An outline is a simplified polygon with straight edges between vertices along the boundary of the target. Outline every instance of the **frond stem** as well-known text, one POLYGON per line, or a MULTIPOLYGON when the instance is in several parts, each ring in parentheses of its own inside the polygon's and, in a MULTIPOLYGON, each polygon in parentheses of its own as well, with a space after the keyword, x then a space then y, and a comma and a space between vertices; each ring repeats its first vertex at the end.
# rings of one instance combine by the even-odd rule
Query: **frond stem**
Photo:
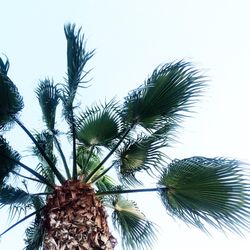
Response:
POLYGON ((43 176, 38 173, 34 170, 24 164, 19 161, 5 155, 0 155, 3 157, 11 161, 12 161, 20 166, 29 172, 40 180, 40 182, 41 182, 47 185, 53 189, 54 189, 54 186, 43 176))
POLYGON ((123 190, 114 190, 102 192, 97 192, 96 194, 97 196, 110 195, 117 194, 132 193, 149 192, 158 192, 164 190, 168 190, 168 188, 166 187, 158 187, 154 188, 147 188, 143 189, 123 190))
MULTIPOLYGON (((72 127, 72 131, 73 147, 73 172, 72 170, 73 174, 73 180, 77 180, 77 169, 76 154, 76 132, 75 125, 74 116, 73 118, 72 127)), ((73 109, 72 111, 72 117, 73 115, 73 109)))
POLYGON ((106 156, 96 167, 86 178, 86 180, 85 178, 86 184, 94 175, 102 166, 115 151, 123 141, 128 134, 130 132, 134 125, 133 124, 129 126, 123 135, 118 142, 114 147, 106 156))
POLYGON ((18 119, 13 116, 13 120, 20 126, 29 137, 35 145, 48 164, 58 179, 61 184, 63 184, 65 182, 65 178, 63 176, 54 165, 52 162, 41 147, 35 138, 30 132, 18 119))
POLYGON ((40 193, 37 193, 31 194, 36 196, 43 195, 52 195, 54 193, 48 192, 44 192, 40 193))
POLYGON ((61 157, 65 170, 66 174, 68 179, 71 179, 71 175, 69 169, 69 167, 68 167, 66 159, 61 147, 59 142, 55 134, 53 132, 53 136, 56 146, 56 147, 61 157))
POLYGON ((37 179, 23 175, 13 170, 10 172, 14 173, 14 174, 26 179, 34 181, 45 184, 44 182, 38 179, 37 179))
POLYGON ((89 152, 87 159, 84 165, 84 170, 87 166, 87 164, 88 164, 93 152, 95 146, 93 145, 92 145, 89 152))
POLYGON ((113 164, 102 172, 102 173, 92 180, 92 182, 93 184, 102 178, 115 164, 114 162, 113 164))

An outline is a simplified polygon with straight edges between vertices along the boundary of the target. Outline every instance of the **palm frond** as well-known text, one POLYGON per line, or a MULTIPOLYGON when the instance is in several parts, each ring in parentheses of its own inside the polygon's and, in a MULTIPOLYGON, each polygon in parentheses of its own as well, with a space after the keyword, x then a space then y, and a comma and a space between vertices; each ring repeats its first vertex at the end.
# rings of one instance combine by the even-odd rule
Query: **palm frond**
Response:
POLYGON ((40 81, 40 82, 35 92, 36 92, 43 115, 43 118, 45 122, 47 127, 50 131, 54 131, 55 124, 56 110, 57 106, 59 103, 60 97, 60 93, 58 88, 54 85, 53 81, 52 81, 48 79, 44 79, 46 80, 40 81))
POLYGON ((145 216, 139 209, 134 201, 125 199, 121 196, 116 196, 112 203, 114 210, 112 214, 112 219, 114 226, 118 231, 122 238, 122 243, 123 249, 127 250, 142 249, 152 249, 152 245, 156 238, 156 229, 153 223, 148 220, 145 216))
POLYGON ((35 219, 25 231, 25 237, 26 235, 25 241, 24 239, 26 245, 24 249, 25 250, 39 250, 41 249, 44 235, 44 227, 42 221, 36 217, 35 219))
POLYGON ((220 230, 225 231, 229 230, 239 233, 243 230, 248 230, 250 226, 250 198, 249 194, 250 188, 249 182, 244 176, 245 172, 239 161, 234 160, 230 160, 222 158, 214 158, 194 157, 181 160, 174 160, 162 174, 159 184, 167 187, 167 191, 162 190, 160 193, 163 203, 170 214, 176 216, 185 222, 206 231, 206 223, 220 230))
POLYGON ((123 117, 126 122, 133 124, 139 124, 145 128, 150 129, 157 129, 164 126, 170 119, 179 120, 192 106, 199 96, 204 86, 204 77, 200 75, 198 70, 195 69, 190 63, 182 61, 167 64, 155 70, 149 79, 143 85, 131 92, 125 100, 123 112, 123 117))
MULTIPOLYGON (((35 171, 42 176, 50 183, 54 186, 55 184, 55 176, 53 172, 52 173, 51 169, 46 162, 40 162, 36 167, 35 171)), ((46 185, 44 190, 46 191, 44 192, 51 191, 53 187, 46 185)), ((38 184, 38 186, 42 186, 40 185, 38 184)))
POLYGON ((68 78, 67 85, 68 83, 68 88, 70 92, 75 94, 78 86, 82 83, 83 79, 85 76, 86 71, 84 71, 84 68, 86 64, 92 57, 94 53, 94 50, 88 51, 87 52, 85 44, 86 45, 84 41, 84 35, 81 34, 81 28, 76 31, 75 30, 75 24, 67 24, 64 28, 65 34, 67 41, 67 60, 68 78))
POLYGON ((89 108, 84 112, 80 116, 76 122, 76 136, 78 140, 82 143, 87 146, 108 146, 112 140, 118 137, 120 132, 122 128, 121 119, 118 106, 116 102, 113 99, 112 101, 103 105, 96 105, 91 108, 89 108))
POLYGON ((81 35, 81 28, 77 31, 75 31, 75 24, 68 24, 64 26, 65 35, 67 40, 67 77, 68 75, 67 83, 64 88, 62 98, 64 109, 64 115, 69 123, 72 123, 72 118, 73 102, 78 88, 80 84, 84 82, 83 80, 89 72, 84 69, 86 64, 92 57, 94 53, 94 50, 88 51, 87 52, 84 40, 84 35, 81 35))
POLYGON ((5 62, 4 64, 4 62, 1 57, 0 59, 0 73, 6 75, 7 75, 9 68, 10 64, 8 58, 5 62))
MULTIPOLYGON (((51 134, 52 133, 47 131, 43 131, 40 133, 36 133, 35 132, 34 137, 41 148, 48 157, 54 164, 56 163, 56 159, 53 153, 53 135, 51 134)), ((40 151, 35 144, 32 148, 32 151, 35 156, 37 156, 40 160, 44 161, 44 158, 40 151)))
POLYGON ((126 183, 130 185, 134 183, 134 182, 140 184, 140 182, 135 178, 135 174, 142 171, 147 171, 148 173, 152 173, 156 170, 160 170, 163 160, 163 154, 160 150, 161 148, 166 146, 165 140, 162 140, 157 137, 153 136, 148 137, 142 136, 137 139, 133 140, 128 140, 124 143, 123 147, 119 148, 116 153, 116 161, 115 159, 118 174, 122 183, 126 183))
POLYGON ((15 188, 9 185, 5 185, 1 187, 0 192, 0 208, 1 208, 5 206, 9 206, 9 213, 11 218, 13 218, 17 215, 19 217, 22 212, 26 213, 27 211, 28 210, 34 207, 34 200, 39 199, 39 197, 30 194, 23 190, 19 188, 15 188))
POLYGON ((13 119, 14 115, 16 117, 22 109, 24 105, 23 103, 23 99, 19 93, 17 88, 7 75, 7 74, 9 67, 9 62, 8 60, 4 63, 2 59, 0 57, 0 129, 7 129, 14 122, 13 119))
POLYGON ((85 46, 84 37, 81 33, 81 28, 75 33, 75 24, 68 24, 64 26, 65 35, 67 40, 67 73, 68 77, 66 81, 66 84, 62 90, 61 98, 63 106, 63 114, 66 120, 70 127, 70 133, 72 137, 73 155, 73 166, 72 175, 73 179, 77 179, 76 149, 76 135, 74 107, 74 101, 78 87, 82 84, 84 79, 89 72, 85 70, 85 66, 87 62, 91 59, 94 53, 94 50, 90 51, 87 51, 85 46))
MULTIPOLYGON (((26 246, 24 250, 37 250, 41 249, 42 244, 43 240, 44 232, 44 223, 42 219, 42 211, 41 213, 37 213, 35 218, 30 225, 25 231, 25 239, 24 239, 26 246)), ((33 204, 36 210, 38 210, 44 207, 44 203, 41 199, 40 197, 36 196, 34 200, 33 199, 33 204)))
POLYGON ((18 161, 22 158, 21 157, 18 152, 12 149, 11 147, 4 138, 0 135, 0 188, 5 181, 8 177, 12 170, 17 170, 18 168, 18 166, 15 161, 18 161), (9 159, 13 159, 14 161, 13 161, 9 159))

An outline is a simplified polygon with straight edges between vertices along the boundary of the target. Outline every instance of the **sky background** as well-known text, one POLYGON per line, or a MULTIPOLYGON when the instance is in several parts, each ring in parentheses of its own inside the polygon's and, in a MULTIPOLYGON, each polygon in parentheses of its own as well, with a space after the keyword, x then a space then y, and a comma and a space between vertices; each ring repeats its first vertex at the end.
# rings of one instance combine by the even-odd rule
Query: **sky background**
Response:
MULTIPOLYGON (((88 0, 54 1, 10 0, 6 1, 0 0, 0 52, 7 55, 11 64, 9 75, 16 84, 24 98, 25 106, 21 118, 28 128, 39 128, 41 120, 37 99, 33 93, 39 80, 52 76, 55 82, 62 82, 66 71, 66 43, 62 26, 67 22, 74 22, 81 27, 87 38, 87 47, 97 51, 88 67, 93 68, 91 74, 91 87, 82 91, 80 100, 83 106, 101 100, 109 100, 115 96, 121 100, 128 92, 142 84, 158 65, 181 59, 190 60, 207 75, 209 79, 207 90, 202 100, 195 109, 196 113, 182 124, 183 128, 178 130, 179 143, 166 150, 167 155, 173 159, 200 155, 210 157, 221 156, 239 159, 250 163, 250 110, 249 85, 250 28, 250 0, 212 0, 208 1, 196 0, 125 0, 88 0)), ((213 249, 242 250, 249 249, 250 235, 243 238, 233 235, 226 236, 213 231, 213 238, 170 218, 165 212, 158 198, 151 194, 133 196, 145 214, 159 225, 159 239, 153 250, 178 250, 184 248, 188 250, 213 249)), ((0 250, 23 250, 24 226, 18 226, 2 238, 0 244, 0 250)), ((8 135, 12 146, 25 154, 30 141, 16 128, 8 135)), ((7 228, 8 222, 8 214, 2 210, 0 214, 0 232, 7 228)))

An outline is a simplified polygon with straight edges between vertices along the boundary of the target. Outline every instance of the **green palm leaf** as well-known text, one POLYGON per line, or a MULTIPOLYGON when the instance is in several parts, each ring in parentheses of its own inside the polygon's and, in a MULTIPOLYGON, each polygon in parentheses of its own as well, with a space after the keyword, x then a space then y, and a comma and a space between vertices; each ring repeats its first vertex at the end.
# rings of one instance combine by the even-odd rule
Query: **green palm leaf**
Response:
POLYGON ((84 41, 84 37, 81 33, 81 28, 76 33, 75 28, 75 24, 67 24, 64 28, 65 34, 67 41, 67 77, 68 75, 67 84, 64 86, 62 98, 64 110, 64 115, 69 124, 75 121, 73 115, 72 117, 73 103, 77 90, 78 86, 82 83, 84 78, 88 73, 88 71, 85 71, 84 68, 86 64, 92 57, 94 53, 94 50, 90 51, 86 50, 84 41))
POLYGON ((188 111, 196 100, 204 86, 204 77, 201 76, 198 71, 193 68, 191 64, 180 60, 179 62, 167 64, 155 70, 150 78, 146 81, 144 85, 131 92, 125 100, 123 114, 124 120, 129 123, 134 124, 139 124, 145 128, 150 129, 157 129, 164 126, 167 123, 173 119, 178 120, 183 116, 184 112, 188 111))
POLYGON ((25 241, 26 246, 25 246, 24 250, 39 250, 41 249, 44 235, 44 227, 42 222, 40 218, 39 219, 37 218, 41 216, 39 214, 36 218, 30 225, 26 230, 25 233, 26 236, 25 241))
MULTIPOLYGON (((42 131, 41 133, 36 133, 35 132, 34 137, 40 146, 41 148, 49 158, 52 162, 55 162, 55 157, 53 154, 53 136, 50 132, 46 131, 42 131)), ((44 158, 41 153, 35 145, 32 148, 32 150, 33 154, 39 158, 40 160, 44 160, 44 158)))
MULTIPOLYGON (((42 176, 50 183, 53 185, 55 185, 55 176, 53 172, 52 173, 51 169, 46 162, 41 162, 36 166, 35 171, 42 176)), ((50 186, 46 185, 44 190, 46 191, 44 192, 48 192, 52 190, 52 188, 50 186)), ((40 184, 37 186, 41 186, 40 184)))
POLYGON ((4 63, 2 59, 0 57, 0 129, 5 128, 6 128, 13 123, 13 117, 16 117, 23 107, 23 102, 22 98, 19 93, 17 88, 9 78, 7 74, 9 67, 9 62, 8 60, 4 63))
POLYGON ((117 159, 115 160, 118 174, 120 177, 121 182, 129 184, 137 183, 139 184, 140 182, 136 180, 135 175, 138 172, 144 170, 149 173, 153 173, 153 170, 160 170, 163 159, 163 153, 159 150, 166 145, 165 141, 153 136, 149 137, 139 137, 137 140, 129 140, 123 144, 125 145, 116 151, 117 159))
POLYGON ((81 27, 76 33, 75 30, 75 24, 67 24, 64 28, 65 34, 67 41, 67 59, 68 79, 67 83, 68 85, 68 89, 72 95, 76 94, 77 87, 78 87, 81 82, 82 84, 83 79, 85 76, 84 67, 89 60, 90 59, 91 59, 94 53, 94 50, 90 51, 87 51, 85 47, 84 36, 85 35, 81 35, 81 27))
POLYGON ((17 151, 13 150, 2 136, 0 136, 0 188, 5 181, 8 177, 11 172, 18 169, 18 167, 15 161, 19 161, 21 158, 17 151), (10 160, 13 159, 14 161, 10 160))
POLYGON ((16 215, 20 216, 21 212, 22 212, 26 213, 28 209, 30 209, 34 207, 34 203, 36 199, 40 199, 40 198, 34 195, 32 195, 23 190, 19 188, 15 188, 9 185, 5 185, 1 187, 0 192, 0 208, 4 207, 5 206, 9 206, 9 211, 11 218, 15 217, 16 215))
POLYGON ((130 250, 138 249, 136 250, 145 249, 152 249, 152 245, 156 238, 156 230, 154 224, 148 220, 142 212, 138 208, 135 202, 133 201, 122 198, 122 196, 116 196, 112 203, 114 208, 113 214, 112 215, 112 219, 114 226, 119 232, 122 238, 122 243, 123 249, 130 250))
POLYGON ((91 152, 89 148, 83 146, 79 146, 77 149, 77 163, 80 168, 80 174, 87 176, 100 162, 98 155, 93 152, 91 152))
POLYGON ((76 136, 78 140, 82 143, 87 146, 108 146, 112 140, 118 137, 121 131, 121 119, 119 113, 119 109, 116 102, 112 101, 106 104, 102 105, 96 105, 91 108, 86 110, 85 112, 81 114, 76 123, 76 136))
MULTIPOLYGON (((35 218, 30 225, 25 231, 25 236, 26 236, 25 240, 25 244, 26 244, 25 250, 39 250, 41 249, 44 233, 44 223, 42 219, 42 211, 41 213, 37 213, 35 218)), ((36 196, 34 200, 33 198, 33 204, 36 209, 40 209, 44 206, 44 202, 43 201, 40 197, 36 196)))
POLYGON ((114 179, 111 177, 107 175, 104 175, 103 177, 98 180, 95 184, 97 188, 98 192, 102 192, 106 191, 115 190, 117 189, 117 185, 114 179))
POLYGON ((35 92, 36 92, 43 115, 43 118, 47 126, 47 127, 50 131, 54 131, 56 113, 56 109, 59 102, 60 97, 60 93, 56 86, 54 86, 53 81, 48 80, 50 79, 45 79, 44 81, 40 81, 40 82, 35 92))
POLYGON ((167 210, 174 215, 186 222, 206 231, 205 222, 220 230, 225 229, 241 233, 240 228, 248 229, 250 225, 249 215, 250 209, 249 193, 250 189, 249 183, 243 176, 244 172, 238 161, 219 158, 212 159, 201 157, 195 157, 186 159, 173 161, 163 173, 160 179, 159 184, 167 187, 167 191, 162 190, 160 193, 162 200, 167 210))

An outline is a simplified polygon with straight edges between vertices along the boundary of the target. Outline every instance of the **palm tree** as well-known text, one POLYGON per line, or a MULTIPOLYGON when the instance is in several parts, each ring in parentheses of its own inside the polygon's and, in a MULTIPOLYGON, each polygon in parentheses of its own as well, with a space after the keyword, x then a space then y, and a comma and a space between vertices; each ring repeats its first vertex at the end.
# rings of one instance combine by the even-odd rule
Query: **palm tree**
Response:
POLYGON ((82 110, 76 104, 79 87, 84 87, 87 82, 86 78, 90 72, 86 70, 86 64, 94 54, 94 50, 87 51, 81 29, 77 30, 74 24, 67 24, 64 29, 67 41, 67 76, 64 84, 55 84, 52 80, 47 78, 39 82, 36 93, 43 114, 44 130, 33 133, 20 121, 20 113, 23 107, 23 100, 15 85, 8 76, 9 60, 0 59, 0 126, 2 133, 0 137, 0 207, 8 206, 12 216, 25 216, 1 233, 1 237, 11 229, 30 217, 35 217, 26 231, 26 250, 51 249, 82 249, 91 250, 115 248, 117 241, 111 234, 107 220, 107 212, 111 212, 111 220, 116 230, 120 233, 123 249, 151 249, 157 234, 157 227, 140 210, 135 201, 128 199, 127 193, 157 192, 170 216, 176 217, 208 233, 208 225, 224 232, 231 231, 241 234, 250 228, 250 219, 249 187, 246 170, 240 161, 221 158, 194 157, 170 161, 164 153, 164 148, 170 145, 174 138, 176 129, 192 109, 193 105, 198 101, 205 87, 206 78, 190 62, 180 61, 165 64, 155 69, 150 77, 140 86, 128 94, 122 104, 114 99, 108 102, 95 104, 82 110), (10 146, 4 135, 16 123, 30 139, 32 144, 31 151, 38 161, 31 160, 36 166, 27 166, 22 161, 22 156, 10 146), (62 106, 62 114, 68 126, 67 132, 59 131, 56 121, 56 109, 62 106), (139 173, 149 174, 155 181, 155 188, 147 188, 137 175, 139 173), (67 137, 71 148, 70 156, 64 154, 62 142, 63 137, 67 137))

